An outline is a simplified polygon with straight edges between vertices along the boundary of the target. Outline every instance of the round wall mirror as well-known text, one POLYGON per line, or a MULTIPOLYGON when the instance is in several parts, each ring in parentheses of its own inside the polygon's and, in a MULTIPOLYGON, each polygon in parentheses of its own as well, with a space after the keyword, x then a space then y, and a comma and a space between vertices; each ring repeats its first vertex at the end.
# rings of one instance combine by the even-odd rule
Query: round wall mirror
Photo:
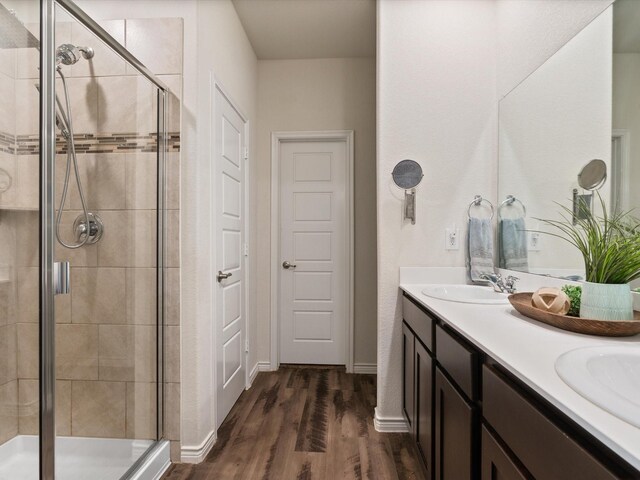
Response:
POLYGON ((405 159, 399 162, 394 168, 392 172, 392 176, 395 183, 398 187, 406 190, 414 188, 420 183, 423 177, 423 172, 421 166, 414 160, 405 159))
POLYGON ((578 175, 578 183, 581 188, 591 191, 601 188, 605 182, 607 177, 607 165, 603 160, 597 159, 593 159, 584 166, 578 175))

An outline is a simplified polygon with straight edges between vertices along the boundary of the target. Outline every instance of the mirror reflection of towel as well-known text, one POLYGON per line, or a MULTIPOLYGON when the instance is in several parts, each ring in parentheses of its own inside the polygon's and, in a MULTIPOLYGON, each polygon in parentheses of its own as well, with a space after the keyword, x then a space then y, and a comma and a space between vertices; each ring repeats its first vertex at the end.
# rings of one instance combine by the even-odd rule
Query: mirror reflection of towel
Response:
POLYGON ((499 256, 499 265, 502 268, 524 272, 528 272, 528 259, 527 236, 525 221, 523 217, 511 219, 505 218, 500 220, 499 225, 499 239, 500 243, 499 256))
POLYGON ((491 219, 485 218, 477 218, 473 217, 469 219, 468 232, 468 247, 469 269, 470 277, 473 282, 487 282, 480 276, 483 274, 494 274, 493 253, 493 231, 491 219))

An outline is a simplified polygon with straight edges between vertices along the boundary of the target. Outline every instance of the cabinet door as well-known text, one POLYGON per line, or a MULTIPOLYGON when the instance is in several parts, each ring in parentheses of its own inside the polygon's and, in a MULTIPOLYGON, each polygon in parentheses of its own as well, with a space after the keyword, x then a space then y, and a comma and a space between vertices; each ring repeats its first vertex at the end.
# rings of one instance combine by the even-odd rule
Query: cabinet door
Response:
POLYGON ((415 369, 416 387, 415 420, 415 429, 416 441, 426 467, 429 473, 433 471, 432 459, 433 457, 432 443, 433 397, 433 380, 432 359, 425 347, 417 340, 415 342, 415 369))
POLYGON ((415 425, 414 418, 415 412, 414 408, 415 402, 415 371, 414 367, 415 355, 415 341, 413 332, 403 323, 403 386, 403 408, 405 416, 409 424, 410 431, 415 435, 415 425))
POLYGON ((457 392, 455 388, 445 377, 438 366, 435 375, 435 480, 468 480, 474 478, 474 463, 473 426, 475 413, 471 405, 457 392))
POLYGON ((483 427, 482 429, 481 480, 526 480, 531 477, 525 475, 511 458, 507 452, 501 447, 490 433, 483 427))

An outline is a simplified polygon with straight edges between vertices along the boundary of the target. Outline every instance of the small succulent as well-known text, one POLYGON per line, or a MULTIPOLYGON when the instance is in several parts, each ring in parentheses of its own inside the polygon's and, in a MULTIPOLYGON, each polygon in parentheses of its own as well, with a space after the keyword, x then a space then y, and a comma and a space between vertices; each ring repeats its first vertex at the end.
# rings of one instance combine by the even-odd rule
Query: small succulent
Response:
POLYGON ((569 297, 570 303, 570 307, 569 311, 566 315, 577 317, 579 317, 580 313, 580 306, 582 290, 581 286, 568 285, 564 285, 561 290, 569 297))

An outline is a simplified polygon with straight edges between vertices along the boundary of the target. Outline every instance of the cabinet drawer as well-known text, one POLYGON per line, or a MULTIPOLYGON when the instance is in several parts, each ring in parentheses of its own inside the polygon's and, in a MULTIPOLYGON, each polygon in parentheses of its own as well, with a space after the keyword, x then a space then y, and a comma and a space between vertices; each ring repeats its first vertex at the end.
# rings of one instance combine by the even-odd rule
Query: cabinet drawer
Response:
POLYGON ((481 440, 482 444, 481 463, 481 480, 527 480, 531 477, 522 471, 518 465, 502 447, 498 443, 494 437, 483 426, 481 440))
POLYGON ((592 480, 618 479, 588 452, 549 420, 534 406, 492 369, 483 366, 483 414, 485 418, 533 476, 538 480, 565 480, 569 479, 592 480))
POLYGON ((453 337, 437 324, 436 327, 436 356, 437 360, 444 369, 450 375, 465 394, 473 401, 477 400, 479 395, 478 380, 479 372, 478 368, 479 356, 477 352, 468 348, 453 337))
POLYGON ((419 340, 426 346, 429 351, 433 352, 433 319, 407 297, 403 295, 403 319, 415 333, 419 340))

